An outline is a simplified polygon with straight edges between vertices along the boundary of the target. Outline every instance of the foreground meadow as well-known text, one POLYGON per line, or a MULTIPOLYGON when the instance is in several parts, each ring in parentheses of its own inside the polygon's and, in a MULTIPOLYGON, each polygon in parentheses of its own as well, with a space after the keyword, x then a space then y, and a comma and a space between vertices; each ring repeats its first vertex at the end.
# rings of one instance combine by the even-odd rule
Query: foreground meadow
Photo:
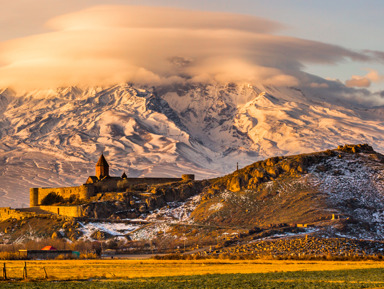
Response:
POLYGON ((61 260, 39 261, 27 261, 27 279, 22 281, 24 261, 7 261, 6 264, 8 281, 0 281, 0 288, 119 288, 225 288, 292 288, 292 286, 296 288, 365 288, 384 287, 384 262, 364 261, 357 262, 311 261, 290 261, 268 260, 237 261, 231 260, 198 260, 194 261, 182 260, 173 261, 169 260, 160 261, 156 260, 113 260, 61 260))
POLYGON ((317 261, 279 260, 219 260, 215 259, 201 260, 132 260, 110 259, 108 260, 55 260, 25 261, 4 261, 7 269, 7 277, 10 279, 18 279, 22 278, 22 273, 25 262, 27 266, 28 279, 32 280, 45 278, 44 267, 49 280, 73 280, 96 279, 117 279, 180 276, 215 274, 240 274, 300 271, 346 270, 361 269, 368 269, 379 268, 384 269, 384 262, 370 261, 317 261))

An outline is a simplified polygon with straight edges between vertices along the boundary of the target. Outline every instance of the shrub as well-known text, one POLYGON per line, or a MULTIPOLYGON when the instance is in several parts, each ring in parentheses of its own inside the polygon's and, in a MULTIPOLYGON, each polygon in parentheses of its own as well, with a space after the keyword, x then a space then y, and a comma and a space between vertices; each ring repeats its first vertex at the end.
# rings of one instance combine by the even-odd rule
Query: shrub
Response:
POLYGON ((97 259, 97 255, 94 253, 82 253, 84 254, 80 254, 79 258, 82 259, 97 259))
POLYGON ((61 255, 59 255, 54 259, 57 260, 62 260, 69 259, 67 255, 59 254, 61 255))
POLYGON ((63 197, 59 195, 54 192, 52 192, 50 193, 42 199, 41 204, 44 205, 52 205, 58 203, 62 203, 64 201, 63 197))
POLYGON ((0 252, 0 260, 22 260, 27 258, 21 256, 20 255, 18 252, 0 252))
POLYGON ((184 260, 186 259, 186 255, 178 254, 179 253, 175 253, 173 254, 169 254, 161 256, 157 255, 156 254, 153 258, 157 260, 184 260))

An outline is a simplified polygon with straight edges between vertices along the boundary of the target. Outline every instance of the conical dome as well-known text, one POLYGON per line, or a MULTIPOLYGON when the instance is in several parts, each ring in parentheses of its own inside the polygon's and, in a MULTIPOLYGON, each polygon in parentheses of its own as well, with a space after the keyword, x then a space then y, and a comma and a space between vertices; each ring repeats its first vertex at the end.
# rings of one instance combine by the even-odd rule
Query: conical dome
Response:
POLYGON ((104 156, 103 155, 102 153, 96 165, 97 166, 104 166, 109 167, 109 166, 104 156))
POLYGON ((106 160, 103 155, 102 153, 96 165, 96 177, 100 180, 106 178, 104 177, 109 177, 109 166, 106 160))

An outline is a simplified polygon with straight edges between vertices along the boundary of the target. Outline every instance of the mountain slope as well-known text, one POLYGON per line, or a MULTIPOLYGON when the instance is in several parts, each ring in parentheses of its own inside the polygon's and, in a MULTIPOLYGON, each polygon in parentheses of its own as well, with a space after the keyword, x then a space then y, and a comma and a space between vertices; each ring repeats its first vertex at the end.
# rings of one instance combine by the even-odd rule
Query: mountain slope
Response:
POLYGON ((322 234, 367 239, 382 239, 384 235, 384 156, 376 152, 368 145, 347 145, 334 150, 328 150, 323 152, 283 157, 276 157, 255 163, 231 174, 211 181, 212 185, 206 189, 201 202, 191 216, 195 222, 207 224, 239 226, 275 226, 281 224, 320 224, 325 221, 327 233, 322 231, 322 234), (332 223, 328 223, 333 214, 337 220, 332 223))
POLYGON ((241 167, 269 156, 302 153, 330 148, 339 143, 373 143, 376 150, 382 151, 384 124, 382 120, 383 108, 359 108, 334 100, 325 100, 294 88, 255 87, 247 85, 228 84, 224 85, 202 84, 139 88, 130 84, 124 84, 105 88, 91 88, 83 89, 72 87, 51 90, 16 93, 10 90, 0 91, 0 197, 0 206, 26 206, 29 202, 28 187, 40 187, 78 185, 84 183, 88 175, 94 175, 94 165, 100 153, 104 152, 110 165, 113 175, 121 175, 124 171, 130 176, 178 176, 184 173, 195 173, 198 178, 208 178, 233 171, 238 161, 241 167))

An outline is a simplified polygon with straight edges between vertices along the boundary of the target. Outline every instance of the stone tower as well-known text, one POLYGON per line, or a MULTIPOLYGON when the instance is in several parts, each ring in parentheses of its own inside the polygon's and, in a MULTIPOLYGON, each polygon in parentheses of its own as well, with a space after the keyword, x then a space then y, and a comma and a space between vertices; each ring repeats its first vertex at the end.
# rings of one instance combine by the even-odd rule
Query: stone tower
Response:
POLYGON ((106 177, 109 177, 109 166, 102 153, 96 165, 96 177, 100 180, 106 177))

